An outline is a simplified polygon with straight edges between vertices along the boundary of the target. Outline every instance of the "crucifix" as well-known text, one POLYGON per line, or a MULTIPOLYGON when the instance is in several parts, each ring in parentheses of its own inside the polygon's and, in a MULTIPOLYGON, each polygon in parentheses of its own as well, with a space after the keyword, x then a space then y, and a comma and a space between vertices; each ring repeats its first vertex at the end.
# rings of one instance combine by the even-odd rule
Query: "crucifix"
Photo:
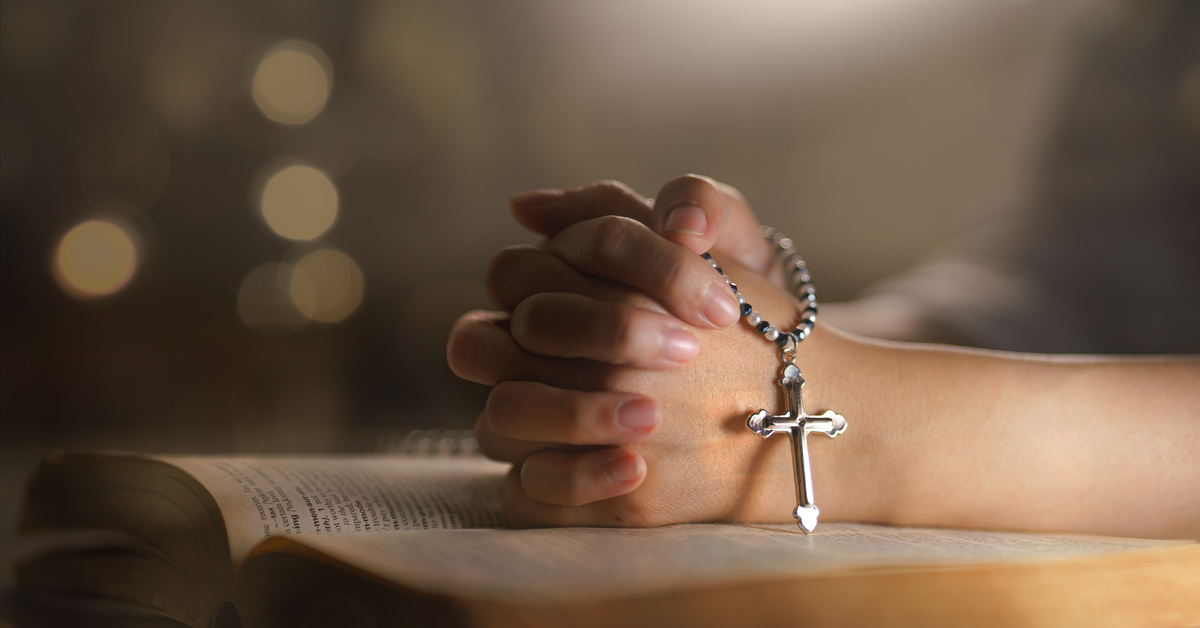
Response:
POLYGON ((765 439, 776 433, 784 433, 791 437, 795 479, 798 496, 798 505, 793 513, 801 530, 806 534, 812 533, 817 524, 819 510, 814 502, 807 438, 809 432, 821 432, 832 438, 845 431, 847 424, 843 416, 830 410, 818 415, 809 415, 804 412, 801 393, 804 380, 798 367, 793 363, 787 362, 779 384, 785 389, 787 400, 787 411, 781 415, 772 415, 766 410, 761 410, 748 418, 748 428, 765 439))

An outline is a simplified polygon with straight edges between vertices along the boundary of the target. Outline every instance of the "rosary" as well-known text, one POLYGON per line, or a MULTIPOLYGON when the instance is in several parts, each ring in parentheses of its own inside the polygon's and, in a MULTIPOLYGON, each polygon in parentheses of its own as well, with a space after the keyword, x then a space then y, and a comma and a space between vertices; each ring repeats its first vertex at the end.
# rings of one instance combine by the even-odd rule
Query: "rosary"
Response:
POLYGON ((780 358, 783 366, 780 384, 786 393, 787 411, 780 415, 772 415, 766 410, 761 410, 748 418, 747 427, 764 439, 781 432, 791 437, 793 463, 798 499, 798 504, 793 514, 801 530, 806 534, 813 532, 818 522, 819 510, 815 504, 806 435, 812 432, 819 432, 833 438, 845 431, 847 423, 844 417, 830 410, 818 415, 809 415, 804 411, 801 393, 804 381, 799 368, 794 363, 797 345, 811 333, 815 324, 817 309, 815 291, 805 262, 795 251, 792 240, 770 227, 763 227, 763 234, 774 246, 784 266, 784 272, 793 293, 804 307, 799 324, 790 331, 782 331, 769 324, 747 301, 708 253, 702 255, 725 280, 733 291, 740 306, 740 315, 769 341, 773 341, 780 349, 780 358))

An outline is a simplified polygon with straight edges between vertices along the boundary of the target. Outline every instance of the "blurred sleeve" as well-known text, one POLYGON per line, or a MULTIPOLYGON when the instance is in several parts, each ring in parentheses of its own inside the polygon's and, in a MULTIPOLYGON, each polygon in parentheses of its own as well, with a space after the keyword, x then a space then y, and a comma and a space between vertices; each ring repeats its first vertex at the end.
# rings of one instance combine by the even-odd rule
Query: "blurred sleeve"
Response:
POLYGON ((862 331, 899 339, 939 342, 996 349, 1053 353, 1200 353, 1200 2, 1130 2, 1086 47, 1031 185, 973 209, 961 234, 906 273, 874 285, 860 299, 846 325, 852 332, 866 311, 877 323, 864 323, 862 331))

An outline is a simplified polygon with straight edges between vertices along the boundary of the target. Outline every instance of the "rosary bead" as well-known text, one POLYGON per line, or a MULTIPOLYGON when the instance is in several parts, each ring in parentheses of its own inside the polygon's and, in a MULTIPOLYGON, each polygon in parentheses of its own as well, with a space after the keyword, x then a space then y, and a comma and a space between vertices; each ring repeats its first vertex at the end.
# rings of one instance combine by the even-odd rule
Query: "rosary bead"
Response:
POLYGON ((779 358, 783 365, 783 375, 779 382, 787 394, 788 410, 780 415, 773 415, 766 410, 761 410, 747 419, 747 427, 762 438, 778 433, 788 434, 792 440, 794 471, 799 503, 793 513, 802 531, 807 535, 816 528, 819 512, 812 498, 812 484, 806 437, 810 432, 818 431, 832 438, 845 431, 846 421, 840 414, 828 411, 818 416, 805 413, 801 399, 801 388, 804 382, 797 364, 797 344, 806 338, 814 328, 816 316, 816 298, 810 275, 803 259, 795 253, 792 241, 772 228, 763 226, 762 235, 775 245, 775 252, 794 295, 804 307, 799 323, 792 332, 781 331, 763 320, 758 312, 751 310, 747 319, 756 330, 779 347, 779 358))
POLYGON ((739 305, 739 314, 746 319, 753 328, 782 349, 792 342, 798 343, 805 339, 813 330, 817 314, 817 307, 815 289, 811 282, 811 276, 805 261, 794 249, 794 242, 773 228, 764 226, 761 234, 776 247, 785 273, 790 279, 794 295, 800 302, 803 307, 799 324, 790 332, 781 331, 762 319, 761 314, 753 309, 732 279, 726 275, 711 254, 705 253, 700 254, 717 272, 732 290, 739 305))

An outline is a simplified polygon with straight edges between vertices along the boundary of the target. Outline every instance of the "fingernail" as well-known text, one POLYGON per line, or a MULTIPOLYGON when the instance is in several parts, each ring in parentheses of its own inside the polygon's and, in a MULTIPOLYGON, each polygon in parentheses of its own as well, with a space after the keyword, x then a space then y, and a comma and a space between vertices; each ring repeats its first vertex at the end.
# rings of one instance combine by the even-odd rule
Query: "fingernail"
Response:
POLYGON ((663 357, 671 362, 684 363, 690 361, 697 355, 699 347, 697 341, 693 335, 683 329, 673 328, 663 332, 663 357))
POLYGON ((603 466, 603 473, 608 481, 614 484, 624 484, 638 479, 643 471, 643 461, 638 457, 627 454, 623 454, 610 460, 603 466))
POLYGON ((615 423, 621 430, 645 430, 656 426, 661 421, 656 406, 652 401, 642 399, 636 399, 625 402, 618 406, 616 412, 615 423))
POLYGON ((558 200, 563 196, 564 191, 560 189, 538 189, 519 193, 510 197, 510 202, 516 205, 523 207, 530 208, 548 204, 558 200))
POLYGON ((719 328, 727 327, 735 323, 739 317, 739 306, 732 292, 723 284, 719 286, 713 284, 710 288, 701 312, 702 316, 709 322, 719 328))
POLYGON ((705 212, 697 206, 686 202, 669 210, 664 221, 664 232, 703 236, 707 227, 707 217, 705 212))

